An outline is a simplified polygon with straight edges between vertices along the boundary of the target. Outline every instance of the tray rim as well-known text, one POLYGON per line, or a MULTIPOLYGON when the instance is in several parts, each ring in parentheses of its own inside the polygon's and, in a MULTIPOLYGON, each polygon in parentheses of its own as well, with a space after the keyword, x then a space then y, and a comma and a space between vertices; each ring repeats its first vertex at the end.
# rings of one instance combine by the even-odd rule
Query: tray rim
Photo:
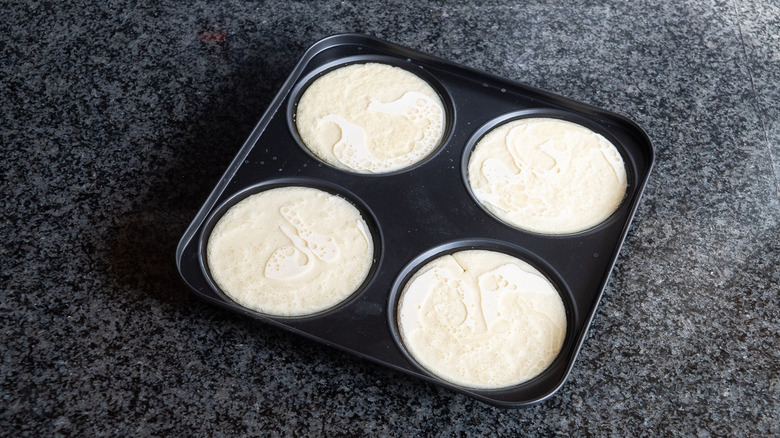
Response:
MULTIPOLYGON (((339 33, 322 38, 311 45, 302 54, 260 119, 204 201, 180 239, 176 247, 175 262, 180 278, 199 298, 223 308, 241 314, 370 361, 455 392, 460 393, 494 406, 505 408, 520 408, 535 405, 551 397, 565 384, 578 357, 620 253, 655 164, 655 151, 651 140, 643 128, 626 116, 538 88, 519 81, 509 79, 372 36, 360 33, 339 33), (284 319, 279 320, 271 318, 229 302, 225 302, 203 294, 189 282, 182 272, 182 259, 186 248, 196 236, 235 174, 276 114, 285 110, 284 101, 292 91, 311 59, 323 51, 339 46, 372 44, 376 47, 401 52, 423 61, 461 70, 475 76, 502 83, 534 93, 546 99, 562 103, 571 108, 588 114, 606 117, 618 120, 632 130, 638 138, 646 163, 646 171, 638 175, 634 199, 628 208, 627 216, 614 250, 614 255, 603 276, 589 312, 583 315, 583 327, 574 340, 574 350, 561 379, 541 396, 518 402, 497 400, 478 393, 471 389, 455 386, 336 343, 306 331, 284 324, 284 319)), ((502 392, 501 388, 491 392, 502 392)))

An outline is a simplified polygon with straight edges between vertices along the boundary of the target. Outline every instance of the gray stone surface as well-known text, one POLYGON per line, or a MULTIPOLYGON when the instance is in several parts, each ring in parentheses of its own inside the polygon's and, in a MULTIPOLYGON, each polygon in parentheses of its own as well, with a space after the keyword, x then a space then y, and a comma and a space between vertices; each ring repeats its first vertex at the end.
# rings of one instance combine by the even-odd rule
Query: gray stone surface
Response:
POLYGON ((771 0, 619 2, 614 1, 512 2, 354 1, 332 2, 135 2, 86 0, 73 5, 42 1, 4 1, 0 53, 1 231, 0 370, 0 430, 10 436, 76 436, 387 435, 757 436, 780 435, 780 87, 780 8, 771 0), (326 35, 349 31, 364 32, 627 115, 645 128, 656 145, 657 165, 582 351, 567 384, 547 402, 524 410, 501 410, 194 300, 180 281, 173 262, 176 242, 306 47, 326 35))

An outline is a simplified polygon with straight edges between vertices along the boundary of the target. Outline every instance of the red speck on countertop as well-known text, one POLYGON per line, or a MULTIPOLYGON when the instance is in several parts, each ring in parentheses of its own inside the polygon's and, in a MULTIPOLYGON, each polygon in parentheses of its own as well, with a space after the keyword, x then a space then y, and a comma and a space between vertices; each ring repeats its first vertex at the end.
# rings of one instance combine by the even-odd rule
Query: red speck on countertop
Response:
POLYGON ((227 35, 225 31, 221 30, 205 30, 200 32, 200 37, 201 41, 208 43, 214 43, 219 44, 225 42, 227 35))

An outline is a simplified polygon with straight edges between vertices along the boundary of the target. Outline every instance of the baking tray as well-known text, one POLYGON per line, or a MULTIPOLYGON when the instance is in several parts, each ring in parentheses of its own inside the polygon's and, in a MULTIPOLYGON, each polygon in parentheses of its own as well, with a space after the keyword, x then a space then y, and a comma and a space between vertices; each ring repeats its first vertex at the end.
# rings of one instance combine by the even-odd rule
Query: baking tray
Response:
POLYGON ((369 36, 357 34, 345 34, 328 37, 309 47, 182 237, 176 252, 176 262, 183 281, 202 299, 400 371, 500 407, 520 407, 535 404, 551 396, 562 386, 574 363, 627 232, 653 164, 654 154, 649 138, 634 122, 616 114, 369 36), (567 334, 560 355, 544 373, 522 384, 498 390, 480 390, 461 387, 442 380, 418 366, 401 344, 394 313, 400 289, 417 268, 443 253, 475 248, 498 250, 522 258, 546 274, 562 293, 568 319, 567 334), (349 299, 329 311, 306 317, 272 317, 241 307, 225 296, 211 280, 205 262, 205 243, 214 224, 224 211, 246 196, 269 188, 293 184, 315 187, 341 196, 355 204, 369 224, 375 243, 375 261, 367 281, 349 299), (617 211, 597 228, 571 235, 555 236, 528 233, 503 224, 477 204, 467 184, 466 165, 471 148, 488 129, 503 121, 533 115, 565 119, 585 126, 607 137, 623 155, 628 177, 627 196, 617 211), (358 174, 338 170, 315 159, 300 143, 293 122, 296 100, 312 79, 338 66, 362 62, 381 62, 405 68, 426 80, 440 94, 449 118, 442 145, 428 158, 408 169, 381 175, 358 174))

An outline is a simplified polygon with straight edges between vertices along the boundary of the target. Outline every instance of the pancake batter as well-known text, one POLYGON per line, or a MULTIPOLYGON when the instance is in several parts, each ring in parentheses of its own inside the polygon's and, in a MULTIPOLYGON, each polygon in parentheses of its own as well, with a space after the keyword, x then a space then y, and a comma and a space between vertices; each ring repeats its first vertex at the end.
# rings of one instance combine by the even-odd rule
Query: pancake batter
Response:
POLYGON ((318 78, 306 89, 298 103, 295 116, 296 127, 304 144, 316 157, 337 168, 360 173, 383 173, 395 171, 411 166, 429 156, 441 142, 445 124, 445 111, 440 98, 430 85, 417 76, 404 69, 380 63, 364 63, 341 67, 318 78))
POLYGON ((524 118, 501 125, 491 131, 478 142, 471 155, 468 166, 468 179, 473 192, 479 202, 499 219, 517 228, 544 234, 564 234, 580 232, 595 226, 607 219, 621 204, 627 189, 626 169, 622 158, 615 146, 602 136, 578 124, 552 118, 524 118))
POLYGON ((411 278, 403 290, 398 306, 398 325, 403 342, 409 352, 425 369, 447 381, 471 388, 500 388, 518 384, 537 376, 549 366, 558 354, 565 338, 567 321, 563 302, 555 287, 538 271, 521 260, 503 253, 481 250, 469 250, 443 256, 428 263, 411 278))
POLYGON ((267 190, 250 196, 230 208, 214 227, 207 244, 207 262, 213 280, 227 296, 243 306, 266 314, 282 316, 297 316, 311 314, 330 308, 347 298, 362 284, 368 274, 373 258, 373 242, 366 223, 354 206, 342 198, 314 188, 292 186, 267 190))

